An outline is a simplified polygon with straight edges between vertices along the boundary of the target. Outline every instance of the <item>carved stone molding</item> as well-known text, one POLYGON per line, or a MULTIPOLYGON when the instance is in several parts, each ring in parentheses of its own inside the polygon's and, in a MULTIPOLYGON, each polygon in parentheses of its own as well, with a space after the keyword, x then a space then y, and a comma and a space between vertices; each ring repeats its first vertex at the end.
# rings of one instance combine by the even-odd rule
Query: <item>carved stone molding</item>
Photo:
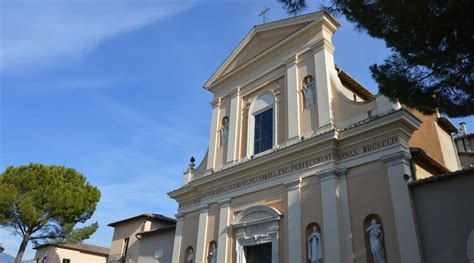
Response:
POLYGON ((326 39, 322 39, 311 46, 310 45, 310 49, 313 50, 314 53, 316 53, 324 49, 328 50, 330 53, 334 53, 335 49, 334 45, 328 40, 326 39))
POLYGON ((279 222, 282 215, 279 211, 273 208, 261 205, 245 209, 236 216, 232 223, 236 237, 236 242, 235 247, 237 256, 235 261, 238 263, 246 263, 245 247, 268 243, 271 243, 272 249, 272 263, 279 263, 279 222))
POLYGON ((382 157, 381 160, 385 162, 387 165, 388 166, 392 166, 402 164, 409 165, 410 163, 411 156, 409 153, 405 152, 401 151, 403 152, 399 152, 386 156, 382 157))
POLYGON ((213 108, 218 107, 216 106, 220 106, 221 100, 221 98, 217 98, 213 100, 212 99, 211 103, 210 103, 213 108))

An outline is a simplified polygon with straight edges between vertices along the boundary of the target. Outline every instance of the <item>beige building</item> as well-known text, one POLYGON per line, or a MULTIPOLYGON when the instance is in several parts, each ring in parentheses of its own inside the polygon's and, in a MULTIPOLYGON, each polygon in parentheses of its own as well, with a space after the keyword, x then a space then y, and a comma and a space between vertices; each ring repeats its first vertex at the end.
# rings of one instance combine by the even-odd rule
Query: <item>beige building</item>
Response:
POLYGON ((456 144, 460 162, 462 167, 465 169, 469 168, 474 167, 474 133, 468 133, 465 123, 461 123, 461 127, 459 132, 455 139, 456 144))
POLYGON ((36 251, 34 259, 34 263, 107 263, 109 253, 109 249, 103 247, 87 244, 80 243, 76 244, 46 244, 37 246, 34 248, 36 251))
MULTIPOLYGON (((183 186, 168 193, 179 203, 173 251, 172 262, 236 262, 240 263, 265 262, 383 262, 422 262, 423 254, 408 184, 414 180, 460 169, 452 136, 452 124, 440 115, 425 116, 390 101, 380 94, 374 95, 334 63, 332 37, 340 25, 333 17, 323 11, 255 26, 203 86, 213 94, 209 147, 201 164, 195 167, 193 161, 185 173, 183 186)), ((112 250, 119 253, 123 243, 123 235, 114 239, 112 250)))
POLYGON ((113 263, 165 263, 171 261, 176 220, 159 214, 144 214, 111 223, 108 226, 114 227, 114 232, 112 240, 108 262, 113 263))

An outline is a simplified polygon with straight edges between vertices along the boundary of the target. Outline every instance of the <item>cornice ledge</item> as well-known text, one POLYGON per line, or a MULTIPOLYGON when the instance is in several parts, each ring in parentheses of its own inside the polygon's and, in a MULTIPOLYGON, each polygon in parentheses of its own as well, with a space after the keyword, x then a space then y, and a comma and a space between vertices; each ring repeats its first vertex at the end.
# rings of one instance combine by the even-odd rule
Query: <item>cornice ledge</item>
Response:
POLYGON ((347 168, 332 168, 325 170, 317 173, 317 174, 321 179, 321 181, 323 181, 335 178, 342 178, 342 179, 346 178, 347 173, 349 169, 347 168))
POLYGON ((402 164, 409 165, 410 163, 411 155, 408 153, 404 151, 403 151, 392 154, 382 157, 381 156, 381 160, 385 162, 387 165, 388 166, 392 166, 402 164))
POLYGON ((308 47, 315 53, 316 53, 324 49, 327 49, 329 52, 334 53, 335 49, 335 47, 329 39, 323 38, 308 47))
POLYGON ((339 134, 343 137, 340 138, 345 138, 359 134, 367 131, 386 126, 388 124, 399 122, 405 123, 404 127, 410 127, 413 131, 419 128, 422 122, 414 116, 405 109, 400 109, 398 110, 392 111, 382 115, 378 115, 372 119, 368 119, 339 130, 339 134))
POLYGON ((238 87, 234 89, 227 94, 227 96, 231 97, 232 98, 236 97, 236 96, 240 95, 240 87, 238 87))
POLYGON ((220 106, 221 100, 221 98, 215 98, 217 99, 213 99, 210 103, 213 108, 217 106, 220 106))
POLYGON ((207 212, 209 208, 209 204, 201 204, 196 208, 201 212, 199 213, 207 212))
POLYGON ((217 201, 217 202, 221 208, 224 207, 229 206, 231 201, 231 198, 227 198, 222 200, 217 201))
POLYGON ((298 55, 294 55, 284 60, 284 61, 281 63, 287 67, 291 67, 292 66, 298 62, 298 55))
POLYGON ((298 189, 300 188, 301 178, 296 178, 298 179, 294 179, 289 181, 283 182, 284 185, 286 185, 288 191, 298 189))
POLYGON ((180 212, 175 215, 175 216, 178 221, 183 220, 184 220, 185 214, 185 213, 180 212))

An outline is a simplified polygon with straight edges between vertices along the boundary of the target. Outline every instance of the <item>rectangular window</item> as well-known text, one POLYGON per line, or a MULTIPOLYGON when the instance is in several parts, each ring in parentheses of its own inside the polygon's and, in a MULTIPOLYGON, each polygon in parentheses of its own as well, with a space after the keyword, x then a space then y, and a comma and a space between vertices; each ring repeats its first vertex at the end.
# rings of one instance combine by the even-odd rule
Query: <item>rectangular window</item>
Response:
POLYGON ((273 108, 265 111, 255 116, 254 142, 254 155, 264 151, 272 148, 273 144, 273 108))
POLYGON ((62 263, 71 263, 71 260, 69 259, 64 258, 62 261, 62 263))

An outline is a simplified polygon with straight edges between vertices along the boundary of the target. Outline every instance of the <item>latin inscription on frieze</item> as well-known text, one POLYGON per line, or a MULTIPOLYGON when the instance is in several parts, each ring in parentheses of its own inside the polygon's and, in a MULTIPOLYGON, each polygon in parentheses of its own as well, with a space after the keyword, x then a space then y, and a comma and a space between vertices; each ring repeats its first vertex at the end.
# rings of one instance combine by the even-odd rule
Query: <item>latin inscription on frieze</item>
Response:
POLYGON ((355 148, 340 152, 335 155, 331 153, 324 154, 290 165, 273 170, 269 172, 251 177, 207 192, 202 195, 201 198, 196 199, 187 201, 180 203, 180 208, 198 204, 200 199, 222 194, 239 189, 239 188, 246 187, 275 178, 279 177, 308 168, 316 166, 333 160, 337 161, 341 161, 353 158, 373 152, 399 143, 399 139, 395 136, 390 137, 371 142, 355 148))
POLYGON ((397 144, 399 141, 398 137, 394 136, 386 138, 377 141, 368 143, 359 147, 355 148, 345 151, 339 152, 337 155, 337 159, 340 160, 344 160, 349 159, 375 151, 381 149, 397 144))

